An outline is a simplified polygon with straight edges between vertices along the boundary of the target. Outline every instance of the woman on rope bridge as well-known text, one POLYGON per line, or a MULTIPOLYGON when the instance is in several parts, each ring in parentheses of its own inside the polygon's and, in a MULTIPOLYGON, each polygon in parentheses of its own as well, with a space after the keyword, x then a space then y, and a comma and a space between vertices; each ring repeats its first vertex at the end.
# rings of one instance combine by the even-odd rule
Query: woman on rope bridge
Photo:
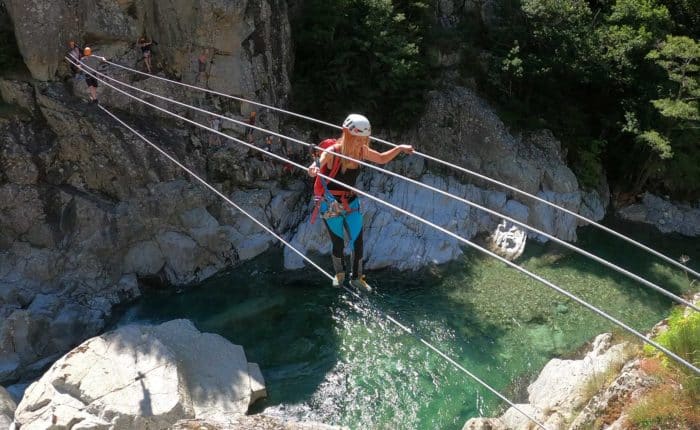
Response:
POLYGON ((362 217, 358 195, 342 185, 317 176, 320 173, 354 188, 359 173, 360 163, 336 156, 332 153, 342 154, 357 160, 368 161, 380 164, 386 164, 400 154, 413 152, 413 147, 409 145, 400 145, 382 153, 377 152, 369 147, 369 137, 371 133, 370 123, 366 117, 358 114, 350 114, 343 123, 342 134, 338 139, 326 139, 319 145, 327 150, 308 167, 308 174, 316 179, 314 189, 316 207, 312 216, 312 223, 320 210, 332 244, 332 261, 335 272, 333 286, 340 287, 344 281, 346 272, 344 254, 344 230, 348 232, 349 239, 348 248, 351 249, 352 270, 349 283, 355 288, 371 291, 371 287, 367 283, 363 274, 362 262, 363 254, 362 217))

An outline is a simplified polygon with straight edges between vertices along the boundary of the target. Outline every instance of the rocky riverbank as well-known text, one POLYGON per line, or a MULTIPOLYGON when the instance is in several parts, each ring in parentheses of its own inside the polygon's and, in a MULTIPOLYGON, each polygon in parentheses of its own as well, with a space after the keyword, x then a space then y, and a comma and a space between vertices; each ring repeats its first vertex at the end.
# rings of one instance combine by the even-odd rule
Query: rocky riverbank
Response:
POLYGON ((612 334, 601 334, 594 340, 590 351, 581 360, 569 360, 553 359, 543 369, 536 380, 527 388, 528 396, 527 403, 516 403, 517 409, 511 406, 500 418, 477 418, 469 420, 464 426, 462 430, 524 430, 533 428, 532 422, 523 412, 542 423, 548 430, 579 429, 568 424, 577 419, 582 409, 589 401, 592 395, 606 383, 611 374, 618 372, 631 354, 633 348, 627 343, 612 344, 612 334))
POLYGON ((130 325, 85 341, 55 362, 41 378, 29 386, 15 409, 4 391, 0 393, 0 418, 6 421, 14 415, 13 427, 21 430, 44 429, 54 426, 70 428, 76 426, 117 430, 140 428, 277 429, 336 428, 314 423, 285 423, 269 416, 245 417, 249 406, 266 395, 263 377, 257 364, 248 363, 242 347, 232 344, 221 336, 199 332, 188 320, 175 320, 156 326, 130 325))
POLYGON ((660 231, 664 233, 679 233, 691 237, 696 237, 700 236, 700 201, 694 205, 686 203, 673 202, 667 199, 648 193, 644 193, 641 198, 640 202, 623 207, 617 211, 618 216, 627 221, 638 222, 653 225, 660 231))
MULTIPOLYGON (((463 430, 528 430, 534 428, 534 424, 523 412, 542 423, 549 430, 583 430, 604 428, 608 430, 624 430, 632 428, 624 408, 664 382, 663 372, 656 370, 660 365, 649 365, 638 344, 625 341, 615 342, 612 334, 606 333, 596 337, 587 353, 580 359, 567 360, 553 359, 543 369, 537 378, 527 389, 527 402, 516 402, 517 409, 511 406, 499 418, 474 418, 465 423, 463 430)), ((669 320, 665 319, 656 325, 648 336, 652 338, 669 329, 669 320)), ((700 294, 695 294, 691 302, 700 304, 700 294)), ((689 316, 694 310, 686 308, 684 315, 689 316)), ((690 428, 679 422, 677 428, 690 428)), ((671 385, 679 385, 674 379, 671 385)))

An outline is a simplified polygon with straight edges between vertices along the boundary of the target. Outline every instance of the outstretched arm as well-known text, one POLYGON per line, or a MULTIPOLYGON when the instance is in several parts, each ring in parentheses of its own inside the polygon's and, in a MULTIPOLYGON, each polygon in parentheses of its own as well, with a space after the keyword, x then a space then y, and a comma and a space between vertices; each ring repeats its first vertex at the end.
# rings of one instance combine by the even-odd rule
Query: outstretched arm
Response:
POLYGON ((385 164, 392 160, 397 156, 402 153, 406 153, 408 154, 413 153, 414 149, 411 145, 399 145, 391 149, 381 153, 372 149, 368 148, 365 152, 364 159, 378 164, 385 164))

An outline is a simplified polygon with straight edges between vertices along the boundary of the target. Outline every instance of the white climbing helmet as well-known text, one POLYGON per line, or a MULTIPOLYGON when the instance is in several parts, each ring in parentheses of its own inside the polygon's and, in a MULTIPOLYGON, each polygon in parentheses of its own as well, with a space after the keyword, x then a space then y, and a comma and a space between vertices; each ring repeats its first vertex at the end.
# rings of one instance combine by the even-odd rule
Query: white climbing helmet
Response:
POLYGON ((350 134, 357 136, 371 136, 371 126, 369 120, 365 116, 358 114, 351 114, 343 121, 343 128, 348 128, 350 134))

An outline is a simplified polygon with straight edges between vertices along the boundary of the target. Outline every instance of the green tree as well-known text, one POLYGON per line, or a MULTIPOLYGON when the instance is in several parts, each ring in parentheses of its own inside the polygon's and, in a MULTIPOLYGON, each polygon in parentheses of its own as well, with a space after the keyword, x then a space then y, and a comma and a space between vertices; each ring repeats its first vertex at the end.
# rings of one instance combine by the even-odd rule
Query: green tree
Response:
POLYGON ((338 118, 353 110, 367 114, 375 124, 400 125, 407 122, 421 111, 428 80, 428 67, 423 45, 423 37, 428 28, 427 5, 418 1, 364 0, 308 0, 294 25, 296 52, 294 83, 295 105, 301 110, 338 118))
POLYGON ((700 38, 700 5, 697 0, 663 0, 663 4, 668 8, 674 23, 674 34, 687 36, 697 40, 700 38))
POLYGON ((666 7, 658 4, 655 0, 617 0, 613 5, 609 14, 605 19, 605 24, 598 27, 596 33, 597 44, 600 48, 602 62, 607 72, 617 85, 624 89, 633 88, 640 83, 641 74, 645 73, 643 60, 646 53, 661 39, 671 25, 670 16, 666 7))
POLYGON ((649 52, 646 58, 652 61, 664 70, 668 78, 661 92, 662 97, 650 101, 660 116, 659 124, 663 127, 662 131, 650 130, 640 135, 642 141, 652 149, 652 154, 657 155, 661 165, 655 172, 666 172, 666 185, 691 194, 700 187, 697 181, 689 181, 688 178, 700 178, 700 106, 700 43, 686 36, 668 36, 657 48, 649 52), (653 135, 652 140, 643 137, 653 135))

